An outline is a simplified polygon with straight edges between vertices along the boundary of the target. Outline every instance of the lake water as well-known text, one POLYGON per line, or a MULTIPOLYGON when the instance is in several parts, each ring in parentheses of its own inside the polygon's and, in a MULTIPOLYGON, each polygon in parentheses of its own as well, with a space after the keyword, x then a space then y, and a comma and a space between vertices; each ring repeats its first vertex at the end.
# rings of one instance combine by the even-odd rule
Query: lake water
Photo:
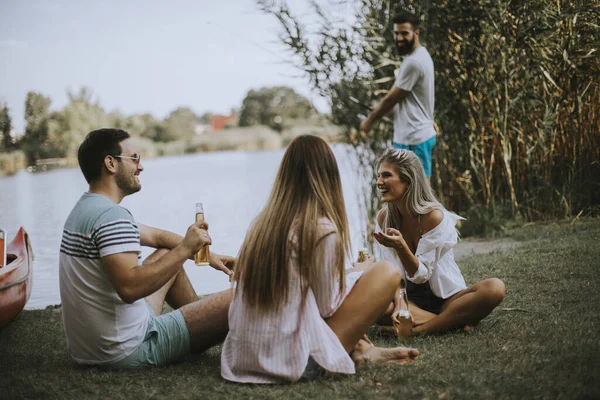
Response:
MULTIPOLYGON (((204 202, 205 216, 210 225, 210 233, 213 241, 212 250, 221 254, 236 255, 250 225, 268 198, 284 150, 255 152, 218 152, 143 160, 144 170, 140 176, 143 190, 124 199, 121 204, 132 212, 137 221, 184 235, 188 227, 194 220, 196 202, 204 202)), ((22 171, 10 177, 0 178, 0 226, 7 230, 10 241, 21 225, 30 235, 35 256, 32 294, 26 308, 33 309, 60 303, 58 279, 58 257, 63 225, 74 204, 88 187, 79 169, 71 168, 38 173, 22 171)), ((345 147, 335 144, 333 148, 340 168, 352 239, 356 239, 358 231, 365 229, 366 222, 357 205, 356 178, 352 162, 345 147)), ((185 263, 185 268, 198 294, 206 294, 229 288, 227 276, 209 267, 198 267, 190 260, 185 263)), ((143 258, 151 253, 153 249, 143 248, 143 258)))

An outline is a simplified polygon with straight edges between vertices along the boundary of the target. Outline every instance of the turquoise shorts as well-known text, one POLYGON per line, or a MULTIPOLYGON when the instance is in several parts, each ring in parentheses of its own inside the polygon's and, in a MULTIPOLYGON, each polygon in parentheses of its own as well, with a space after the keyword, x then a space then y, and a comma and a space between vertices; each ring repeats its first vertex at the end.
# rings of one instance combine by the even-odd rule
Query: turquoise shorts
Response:
POLYGON ((396 149, 405 149, 413 151, 417 155, 421 162, 423 166, 426 177, 431 177, 432 154, 432 150, 435 144, 436 140, 436 136, 434 136, 426 141, 416 145, 407 145, 401 144, 394 142, 392 146, 396 149))
POLYGON ((110 368, 125 369, 130 369, 141 368, 149 366, 161 366, 178 361, 190 352, 190 337, 188 329, 183 316, 180 310, 176 310, 166 314, 156 316, 150 305, 146 302, 150 314, 145 339, 133 353, 121 360, 109 365, 110 368))

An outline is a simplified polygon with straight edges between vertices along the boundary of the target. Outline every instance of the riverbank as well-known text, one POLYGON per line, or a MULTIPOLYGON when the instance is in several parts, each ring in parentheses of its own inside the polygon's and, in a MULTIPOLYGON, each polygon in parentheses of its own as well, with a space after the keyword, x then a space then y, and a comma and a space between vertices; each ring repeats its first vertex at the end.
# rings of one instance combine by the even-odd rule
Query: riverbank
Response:
MULTIPOLYGON (((190 139, 185 139, 169 142, 154 142, 146 138, 136 136, 132 138, 136 147, 144 159, 165 156, 172 156, 195 153, 223 151, 256 151, 280 149, 288 145, 294 137, 304 134, 310 134, 318 136, 329 142, 337 142, 340 137, 340 128, 324 120, 310 122, 308 121, 286 127, 281 132, 277 132, 267 126, 260 125, 256 126, 230 128, 220 131, 203 133, 190 139)), ((31 172, 42 172, 48 169, 27 165, 25 154, 21 150, 10 153, 0 154, 0 177, 14 174, 18 171, 29 167, 31 172)), ((75 156, 61 158, 61 165, 53 165, 50 167, 72 167, 77 166, 77 160, 75 156)))
MULTIPOLYGON (((191 399, 196 398, 227 399, 232 398, 290 399, 316 398, 418 398, 441 399, 464 398, 598 398, 600 394, 600 338, 598 334, 600 327, 600 218, 533 224, 508 232, 506 243, 519 243, 517 247, 499 248, 489 254, 476 254, 477 244, 473 241, 472 255, 462 258, 461 268, 469 284, 495 275, 507 284, 507 297, 499 308, 477 326, 471 335, 457 332, 446 335, 415 338, 411 344, 422 352, 416 363, 404 367, 370 366, 359 368, 355 376, 326 378, 318 381, 276 386, 242 385, 228 383, 220 378, 220 348, 215 348, 202 355, 191 356, 178 365, 139 371, 110 372, 75 366, 67 356, 60 309, 52 307, 43 310, 27 311, 0 333, 0 392, 3 398, 68 398, 104 399, 153 398, 191 399)), ((376 345, 391 346, 395 344, 392 340, 375 338, 376 345)))

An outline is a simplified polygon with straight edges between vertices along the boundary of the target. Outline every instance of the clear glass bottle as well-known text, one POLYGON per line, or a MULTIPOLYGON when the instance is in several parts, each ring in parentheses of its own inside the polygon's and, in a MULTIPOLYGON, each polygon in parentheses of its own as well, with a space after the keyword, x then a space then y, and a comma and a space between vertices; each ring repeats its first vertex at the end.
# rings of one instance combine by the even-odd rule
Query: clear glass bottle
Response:
POLYGON ((395 305, 394 311, 392 315, 392 319, 398 340, 410 341, 412 337, 412 316, 409 309, 407 293, 404 279, 402 279, 399 287, 395 295, 394 301, 395 305))
MULTIPOLYGON (((210 259, 210 252, 209 245, 205 245, 205 246, 201 248, 195 256, 195 264, 201 266, 205 266, 209 265, 210 259)), ((195 220, 196 222, 200 221, 204 221, 204 212, 202 203, 198 202, 196 205, 196 211, 195 220)))

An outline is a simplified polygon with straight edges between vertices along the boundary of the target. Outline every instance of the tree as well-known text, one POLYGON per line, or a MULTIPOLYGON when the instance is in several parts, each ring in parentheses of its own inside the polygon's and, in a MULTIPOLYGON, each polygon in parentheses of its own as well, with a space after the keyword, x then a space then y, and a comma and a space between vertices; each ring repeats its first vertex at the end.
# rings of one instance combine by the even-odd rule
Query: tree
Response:
POLYGON ((47 147, 48 134, 49 130, 48 126, 49 110, 51 100, 47 97, 41 94, 33 92, 28 92, 25 103, 25 114, 26 126, 21 146, 26 155, 29 165, 33 165, 37 159, 47 158, 48 154, 47 147))
POLYGON ((288 87, 279 86, 277 87, 264 88, 257 90, 250 90, 243 101, 239 121, 239 126, 266 125, 276 130, 280 131, 283 125, 297 119, 306 119, 316 114, 316 110, 309 100, 302 96, 296 93, 293 89, 288 87))
POLYGON ((93 93, 90 88, 83 87, 77 92, 68 92, 69 103, 61 110, 51 115, 50 130, 50 139, 47 147, 52 151, 53 157, 75 157, 79 146, 89 132, 93 130, 109 126, 113 126, 112 123, 118 122, 118 118, 116 114, 107 114, 104 109, 100 106, 99 101, 93 99, 93 93))
POLYGON ((0 144, 0 148, 4 151, 8 152, 12 151, 15 147, 11 133, 12 129, 12 122, 11 120, 8 106, 5 104, 0 105, 0 135, 2 135, 2 140, 0 144))
POLYGON ((198 122, 206 125, 211 123, 212 119, 215 114, 211 112, 205 112, 198 118, 198 122))
POLYGON ((194 137, 196 124, 198 119, 196 115, 190 108, 184 107, 179 107, 171 112, 164 122, 164 131, 162 127, 155 127, 155 130, 159 133, 156 139, 165 142, 181 139, 190 139, 194 137))

